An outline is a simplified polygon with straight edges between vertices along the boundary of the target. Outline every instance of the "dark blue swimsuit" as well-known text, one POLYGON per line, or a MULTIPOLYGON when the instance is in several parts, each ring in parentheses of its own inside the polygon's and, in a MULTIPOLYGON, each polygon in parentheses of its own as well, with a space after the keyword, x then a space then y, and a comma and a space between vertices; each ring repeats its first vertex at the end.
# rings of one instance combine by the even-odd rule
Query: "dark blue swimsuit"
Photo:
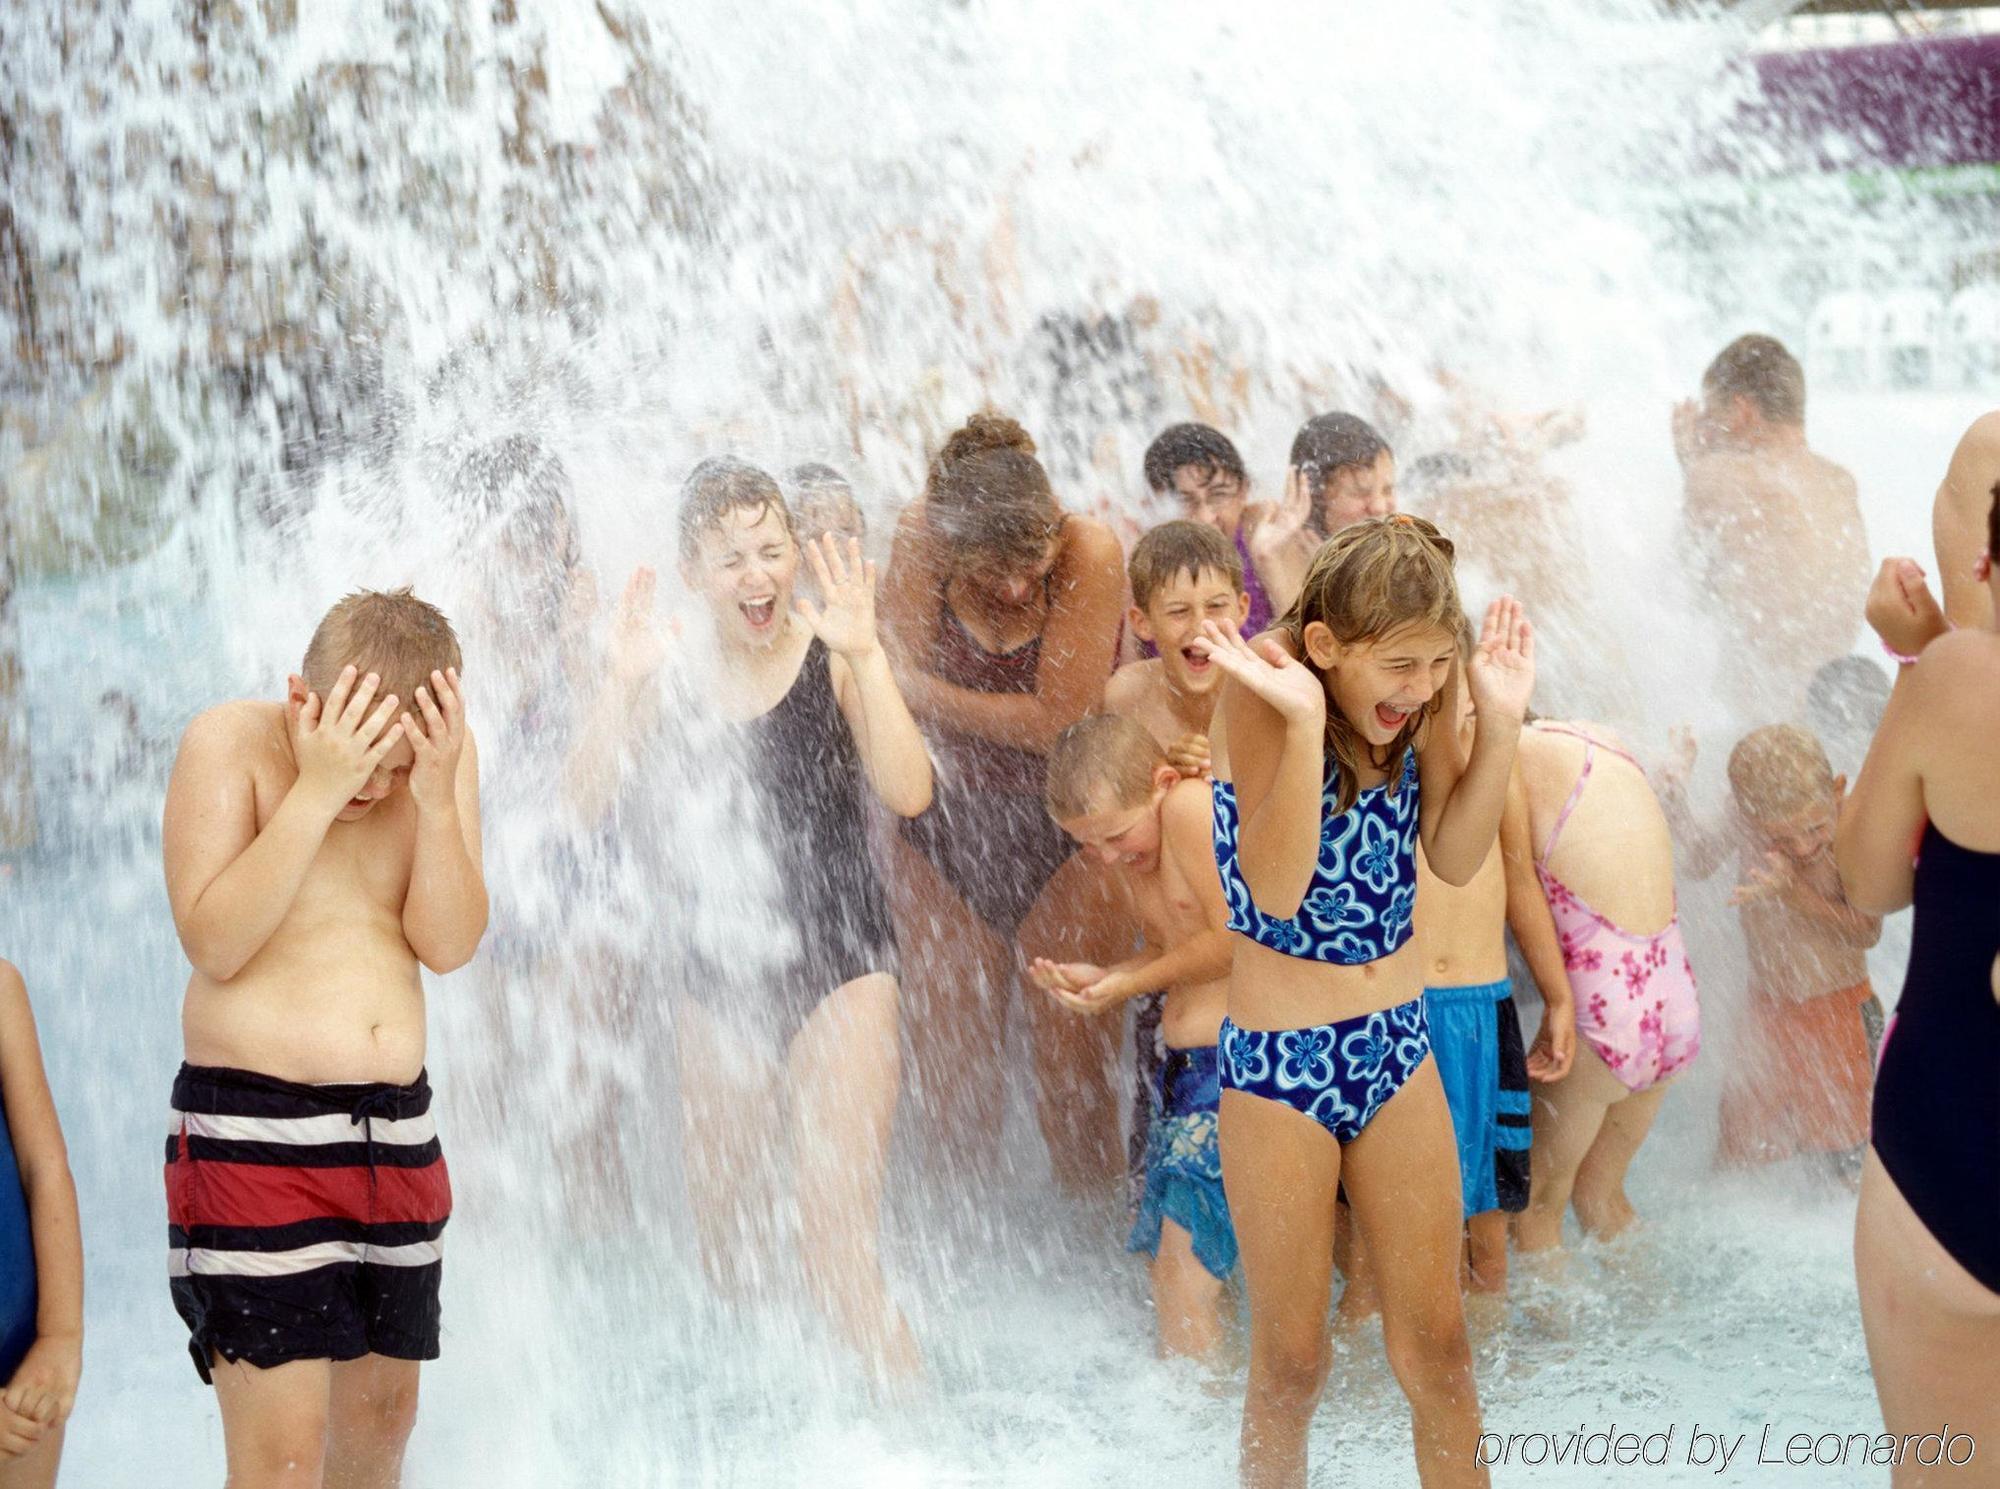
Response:
MULTIPOLYGON (((1274 951, 1331 965, 1359 965, 1389 957, 1411 938, 1416 890, 1415 847, 1418 829, 1418 767, 1410 750, 1393 793, 1388 782, 1361 792, 1346 812, 1337 812, 1338 766, 1330 757, 1322 793, 1319 853, 1312 878, 1295 916, 1280 919, 1258 910, 1241 871, 1238 848, 1240 824, 1233 783, 1217 782, 1214 788, 1214 847, 1229 913, 1228 928, 1274 951)), ((1293 1030, 1245 1030, 1225 1017, 1218 1040, 1224 1087, 1284 1103, 1320 1122, 1339 1143, 1352 1141, 1425 1059, 1431 1047, 1421 995, 1395 1007, 1328 1024, 1293 1030)))
POLYGON ((3 1108, 0 1108, 0 1387, 10 1379, 36 1338, 38 1306, 35 1257, 27 1203, 3 1108))

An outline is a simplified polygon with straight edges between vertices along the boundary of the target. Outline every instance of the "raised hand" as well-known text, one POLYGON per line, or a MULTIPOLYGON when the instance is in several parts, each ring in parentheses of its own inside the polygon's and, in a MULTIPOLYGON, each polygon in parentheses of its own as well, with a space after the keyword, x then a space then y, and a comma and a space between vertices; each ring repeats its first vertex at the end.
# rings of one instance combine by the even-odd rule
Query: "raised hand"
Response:
POLYGON ((1288 654, 1274 638, 1264 637, 1254 644, 1245 640, 1233 626, 1225 627, 1212 620, 1203 620, 1201 634, 1190 643, 1222 667, 1227 676, 1259 697, 1291 722, 1325 724, 1326 688, 1319 676, 1288 654))
POLYGON ((1479 718, 1505 718, 1518 722, 1524 718, 1533 690, 1535 676, 1533 631, 1518 601, 1504 595, 1489 607, 1467 676, 1467 685, 1479 718))
POLYGON ((1899 655, 1913 657, 1950 627, 1928 584, 1922 567, 1910 558, 1892 557, 1884 560, 1870 589, 1865 604, 1865 618, 1887 647, 1899 655))
POLYGON ((402 733, 412 744, 415 756, 408 778, 409 791, 421 812, 454 805, 458 765, 466 737, 463 685, 456 668, 432 672, 429 687, 418 686, 416 693, 421 722, 406 711, 401 718, 402 733))
POLYGON ((1211 746, 1207 735, 1199 733, 1190 733, 1177 740, 1166 748, 1167 761, 1183 778, 1194 779, 1209 776, 1211 769, 1211 746))
POLYGON ((1290 466, 1287 471, 1281 500, 1248 535, 1246 541, 1254 557, 1267 558, 1282 551, 1306 529, 1312 513, 1312 494, 1305 472, 1296 466, 1290 466))
POLYGON ((660 668, 666 657, 666 646, 653 620, 656 574, 652 568, 642 565, 635 569, 623 591, 610 640, 608 661, 612 677, 628 686, 636 686, 651 678, 660 668))
POLYGON ((374 672, 358 678, 356 666, 345 666, 325 700, 309 690, 302 702, 293 702, 288 709, 288 725, 298 778, 295 788, 309 793, 330 816, 338 813, 367 784, 380 763, 403 735, 404 725, 395 721, 398 700, 393 693, 375 702, 380 680, 374 672))
POLYGON ((1687 399, 1676 404, 1672 410, 1671 427, 1673 446, 1679 462, 1684 468, 1708 450, 1710 434, 1699 400, 1687 399))
POLYGON ((872 561, 863 561, 859 539, 848 538, 844 555, 832 534, 805 543, 805 554, 821 593, 818 606, 801 596, 794 599, 794 610, 829 650, 850 658, 871 653, 880 644, 875 615, 876 568, 872 561))

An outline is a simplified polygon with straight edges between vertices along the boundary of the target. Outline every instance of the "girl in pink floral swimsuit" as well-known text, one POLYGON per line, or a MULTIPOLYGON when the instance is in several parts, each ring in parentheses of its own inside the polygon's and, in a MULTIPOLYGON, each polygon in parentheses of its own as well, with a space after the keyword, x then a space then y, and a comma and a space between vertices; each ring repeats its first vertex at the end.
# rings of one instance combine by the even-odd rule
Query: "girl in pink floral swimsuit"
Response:
POLYGON ((1534 1183, 1529 1210, 1519 1218, 1518 1241, 1524 1251, 1560 1245, 1563 1214, 1572 1204, 1586 1233, 1615 1235, 1635 1218, 1624 1191, 1625 1173, 1654 1120, 1666 1087, 1700 1050, 1697 986, 1686 952, 1674 894, 1672 845, 1666 820, 1637 762, 1594 730, 1543 722, 1524 731, 1519 751, 1538 872, 1558 933, 1575 998, 1579 1048, 1572 1072, 1561 1081, 1537 1090, 1534 1109, 1534 1183))

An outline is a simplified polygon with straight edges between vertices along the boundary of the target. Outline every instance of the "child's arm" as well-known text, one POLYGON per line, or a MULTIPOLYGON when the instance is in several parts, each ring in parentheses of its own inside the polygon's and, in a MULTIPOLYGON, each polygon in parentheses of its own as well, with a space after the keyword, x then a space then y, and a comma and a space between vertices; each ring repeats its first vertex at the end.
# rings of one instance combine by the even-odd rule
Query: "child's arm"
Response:
POLYGON ((422 723, 405 712, 402 726, 416 753, 407 783, 417 810, 416 840, 409 887, 402 913, 403 934, 421 963, 435 973, 447 973, 470 961, 487 926, 488 902, 482 871, 476 746, 466 726, 462 683, 456 670, 432 673, 430 687, 416 690, 422 723))
MULTIPOLYGON (((1938 715, 1949 709, 1955 690, 1970 689, 1975 696, 1985 685, 1976 633, 1968 631, 1939 636, 1920 645, 1920 661, 1898 667, 1891 694, 1856 783, 1843 806, 1836 831, 1835 855, 1848 903, 1865 912, 1886 915, 1907 906, 1913 897, 1915 849, 1927 819, 1923 788, 1923 768, 1938 715)), ((1886 560, 1869 595, 1869 621, 1898 650, 1908 650, 1915 634, 1897 626, 1898 619, 1926 618, 1937 608, 1925 590, 1919 598, 1911 596, 1906 560, 1886 560)))
POLYGON ((613 625, 603 683, 585 711, 565 768, 565 793, 572 808, 585 823, 596 824, 609 809, 619 789, 624 751, 633 740, 649 733, 658 719, 644 704, 655 697, 644 688, 665 661, 665 644, 652 619, 657 574, 650 567, 639 566, 628 581, 613 625))
POLYGON ((1326 692, 1320 677, 1299 662, 1276 636, 1266 636, 1251 644, 1234 629, 1205 620, 1197 643, 1230 677, 1220 707, 1229 743, 1231 772, 1239 810, 1238 863, 1254 901, 1265 914, 1285 919, 1296 915, 1317 865, 1326 747, 1326 692))
POLYGON ((800 616, 832 653, 836 695, 873 788, 890 810, 903 817, 917 817, 930 806, 933 788, 932 766, 924 742, 899 690, 880 642, 875 620, 875 565, 862 560, 859 541, 850 539, 845 559, 831 536, 806 545, 806 555, 821 588, 821 607, 800 598, 794 602, 800 616))
POLYGON ((1936 496, 1933 513, 1934 546, 1943 589, 1944 607, 1954 625, 1990 629, 1994 620, 1993 604, 1988 586, 1973 573, 1974 561, 1987 550, 1987 527, 1996 475, 2000 477, 2000 412, 1985 414, 1973 422, 1959 442, 1936 496))
POLYGON ((1831 885, 1816 882, 1817 876, 1777 852, 1771 852, 1761 868, 1752 868, 1730 897, 1731 906, 1740 906, 1759 900, 1774 899, 1835 944, 1857 950, 1868 950, 1880 941, 1882 917, 1857 909, 1846 900, 1835 871, 1831 885))
POLYGON ((1499 835, 1506 890, 1506 918, 1545 1004, 1543 1021, 1528 1057, 1529 1073, 1536 1079, 1553 1082, 1567 1073, 1574 1055, 1575 1039, 1574 999, 1567 975, 1559 937, 1534 865, 1525 790, 1517 767, 1511 774, 1499 835))
POLYGON ((28 1436, 33 1441, 69 1417, 80 1373, 83 1318, 83 1263, 76 1193, 55 1108, 42 1063, 31 1007, 20 975, 12 965, 0 961, 0 1093, 27 1202, 33 1245, 38 1305, 35 1342, 0 1393, 0 1439, 28 1436))
POLYGON ((1488 609, 1475 655, 1461 684, 1454 664, 1439 716, 1456 717, 1455 686, 1470 687, 1477 715, 1472 753, 1459 772, 1456 740, 1451 729, 1433 726, 1418 759, 1421 773, 1420 832, 1430 870, 1450 885, 1462 886, 1472 881, 1494 844, 1504 806, 1520 731, 1534 681, 1533 632, 1517 601, 1503 596, 1488 609))
POLYGON ((999 744, 1045 754, 1064 730, 1097 706, 1111 670, 1125 583, 1118 540, 1102 522, 1072 516, 1066 524, 1063 548, 1052 575, 1053 599, 1042 636, 1035 691, 1030 694, 994 694, 959 687, 920 667, 905 672, 905 691, 912 711, 922 718, 999 744))
POLYGON ((402 732, 392 694, 370 708, 377 683, 373 676, 357 680, 352 666, 345 668, 324 703, 312 692, 286 708, 298 777, 261 832, 256 824, 254 787, 245 752, 262 747, 239 708, 222 708, 200 715, 186 730, 173 768, 163 816, 163 856, 170 903, 181 942, 194 968, 218 983, 230 980, 260 951, 285 918, 327 831, 344 805, 363 787, 402 732))
POLYGON ((1688 797, 1687 782, 1697 757, 1697 743, 1691 731, 1684 728, 1670 732, 1680 757, 1660 765, 1648 777, 1667 821, 1677 850, 1676 869, 1701 882, 1711 878, 1734 847, 1741 846, 1730 831, 1718 822, 1704 822, 1688 797))
POLYGON ((1200 901, 1205 928, 1160 952, 1149 943, 1141 953, 1091 977, 1087 964, 1056 964, 1037 959, 1035 980, 1075 1011, 1095 1014, 1135 996, 1214 981, 1231 972, 1235 938, 1227 928, 1228 911, 1213 853, 1211 785, 1203 780, 1186 780, 1171 789, 1161 803, 1162 855, 1185 879, 1200 901))

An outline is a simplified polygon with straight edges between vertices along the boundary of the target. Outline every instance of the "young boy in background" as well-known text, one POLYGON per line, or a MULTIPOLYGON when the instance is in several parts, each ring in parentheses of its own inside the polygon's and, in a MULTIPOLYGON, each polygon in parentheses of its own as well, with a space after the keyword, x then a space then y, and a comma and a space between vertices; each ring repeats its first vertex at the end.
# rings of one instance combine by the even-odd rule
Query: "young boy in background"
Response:
POLYGON ((1872 998, 1865 953, 1879 939, 1882 922, 1847 903, 1833 861, 1832 841, 1847 779, 1834 773, 1815 735, 1790 724, 1756 728, 1737 742, 1727 766, 1732 799, 1727 826, 1699 827, 1678 788, 1665 798, 1679 822, 1685 865, 1696 878, 1709 878, 1732 851, 1739 857, 1740 878, 1730 900, 1739 910, 1750 972, 1747 1010, 1722 1100, 1719 1162, 1747 1167, 1810 1154, 1851 1180, 1857 1177, 1868 1130, 1872 1068, 1863 1010, 1872 998))
POLYGON ((1181 423, 1169 427, 1154 438, 1143 456, 1144 477, 1155 496, 1175 500, 1187 521, 1212 527, 1233 550, 1248 606, 1244 626, 1253 637, 1270 627, 1276 613, 1266 588, 1265 573, 1296 538, 1308 512, 1303 501, 1287 512, 1250 502, 1251 482, 1239 451, 1228 437, 1205 423, 1181 423))
POLYGON ((227 702, 196 717, 184 734, 169 783, 163 829, 165 872, 176 928, 193 968, 182 1010, 186 1060, 174 1082, 167 1166, 171 1287, 198 1373, 218 1391, 231 1486, 247 1489, 292 1482, 300 1464, 323 1465, 327 1483, 395 1485, 415 1413, 420 1362, 439 1355, 440 1237, 450 1211, 449 1181, 430 1112, 421 967, 443 974, 471 960, 486 926, 475 749, 466 726, 457 639, 444 615, 406 590, 352 593, 322 618, 284 700, 227 702))
POLYGON ((1220 1090, 1216 1043, 1226 1006, 1232 949, 1225 902, 1213 854, 1211 785, 1206 779, 1179 777, 1154 737, 1128 717, 1097 714, 1066 729, 1050 757, 1047 797, 1050 814, 1075 841, 1111 868, 1146 936, 1138 954, 1112 967, 1035 960, 1030 969, 1036 983, 1077 1014, 1098 1015, 1138 995, 1165 993, 1161 1027, 1166 1046, 1159 1105, 1148 1136, 1144 1187, 1127 1249, 1153 1257, 1152 1278, 1162 1355, 1211 1357, 1224 1340, 1223 1283, 1235 1269, 1238 1251, 1222 1185, 1216 1122, 1220 1090))
POLYGON ((1750 968, 1748 1018, 1721 1107, 1721 1161, 1734 1166, 1767 1163, 1800 1154, 1818 1155, 1851 1182, 1857 1180, 1868 1129, 1872 1073, 1863 1007, 1873 996, 1864 955, 1881 936, 1881 920, 1848 904, 1835 867, 1831 846, 1847 779, 1834 773, 1816 738, 1801 728, 1779 725, 1754 730, 1733 749, 1727 771, 1739 826, 1743 875, 1731 900, 1739 909, 1750 968))

